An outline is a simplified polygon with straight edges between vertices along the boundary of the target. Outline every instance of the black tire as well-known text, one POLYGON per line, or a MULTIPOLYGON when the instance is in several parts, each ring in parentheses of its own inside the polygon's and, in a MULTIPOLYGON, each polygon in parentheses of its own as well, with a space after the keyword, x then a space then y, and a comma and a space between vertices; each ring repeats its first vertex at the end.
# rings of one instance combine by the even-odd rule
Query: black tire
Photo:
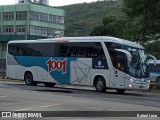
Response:
POLYGON ((37 84, 37 83, 33 81, 33 76, 31 72, 27 72, 26 74, 25 72, 24 80, 27 85, 29 85, 36 86, 37 84))
POLYGON ((156 80, 158 86, 159 84, 160 86, 160 78, 159 76, 156 80))
POLYGON ((125 89, 116 89, 117 93, 122 94, 127 90, 125 89))
POLYGON ((105 78, 99 77, 98 77, 95 82, 95 88, 97 92, 106 92, 106 83, 104 79, 105 78))
POLYGON ((45 83, 43 84, 47 87, 54 87, 56 83, 45 83))

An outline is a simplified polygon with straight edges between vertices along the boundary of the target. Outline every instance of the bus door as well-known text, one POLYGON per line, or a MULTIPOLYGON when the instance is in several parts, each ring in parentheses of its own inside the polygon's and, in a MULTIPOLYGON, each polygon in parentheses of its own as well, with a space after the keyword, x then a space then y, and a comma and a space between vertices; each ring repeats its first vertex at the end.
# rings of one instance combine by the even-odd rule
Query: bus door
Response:
POLYGON ((112 62, 114 69, 112 71, 112 75, 115 76, 111 78, 114 79, 114 87, 120 88, 124 88, 125 86, 126 73, 124 72, 126 71, 125 54, 117 51, 112 51, 111 55, 110 53, 112 62))

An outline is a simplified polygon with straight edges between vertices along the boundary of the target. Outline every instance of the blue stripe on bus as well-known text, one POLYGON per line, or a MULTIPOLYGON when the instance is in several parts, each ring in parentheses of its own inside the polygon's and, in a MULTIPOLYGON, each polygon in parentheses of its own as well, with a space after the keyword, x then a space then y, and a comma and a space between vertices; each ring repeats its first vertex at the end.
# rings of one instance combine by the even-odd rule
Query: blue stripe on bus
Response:
POLYGON ((57 57, 36 57, 32 56, 34 57, 30 56, 32 57, 26 56, 17 56, 15 57, 17 61, 20 65, 21 65, 25 67, 29 67, 36 66, 40 67, 44 69, 57 81, 61 83, 66 83, 66 84, 70 83, 70 62, 72 61, 76 61, 77 59, 78 58, 73 58, 57 57), (66 73, 62 73, 64 72, 62 70, 58 70, 48 71, 47 61, 51 59, 52 60, 58 61, 62 61, 66 60, 67 61, 66 68, 66 73))

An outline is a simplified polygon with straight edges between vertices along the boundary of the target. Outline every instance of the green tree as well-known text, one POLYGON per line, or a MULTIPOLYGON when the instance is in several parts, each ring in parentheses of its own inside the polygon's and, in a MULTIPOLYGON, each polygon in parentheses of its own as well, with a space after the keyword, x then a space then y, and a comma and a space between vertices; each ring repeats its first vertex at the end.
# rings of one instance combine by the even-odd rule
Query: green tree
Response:
POLYGON ((103 24, 101 25, 95 26, 95 27, 92 31, 90 35, 95 36, 111 36, 116 37, 125 38, 127 34, 126 35, 127 31, 127 23, 126 21, 118 20, 115 16, 109 15, 111 16, 105 16, 103 19, 103 24))
POLYGON ((106 32, 105 30, 105 26, 102 24, 100 25, 96 25, 94 29, 93 30, 90 35, 93 36, 105 36, 106 32))
POLYGON ((141 34, 143 37, 148 36, 155 34, 159 34, 160 28, 160 6, 159 8, 160 4, 160 0, 124 0, 124 10, 127 15, 131 18, 135 18, 139 17, 138 23, 136 24, 141 26, 141 34))
POLYGON ((156 42, 152 42, 150 43, 145 45, 145 47, 148 53, 152 54, 153 55, 158 59, 160 59, 160 41, 154 41, 156 42))
POLYGON ((105 26, 110 23, 112 23, 117 21, 117 18, 115 16, 109 15, 110 16, 105 16, 103 19, 103 25, 105 26))
POLYGON ((133 20, 133 19, 137 19, 137 20, 132 27, 131 32, 131 33, 133 37, 134 41, 138 41, 139 43, 143 44, 149 53, 154 55, 155 56, 159 59, 160 59, 160 41, 156 41, 156 40, 160 40, 160 4, 160 0, 123 0, 124 2, 124 10, 126 14, 127 15, 133 20))

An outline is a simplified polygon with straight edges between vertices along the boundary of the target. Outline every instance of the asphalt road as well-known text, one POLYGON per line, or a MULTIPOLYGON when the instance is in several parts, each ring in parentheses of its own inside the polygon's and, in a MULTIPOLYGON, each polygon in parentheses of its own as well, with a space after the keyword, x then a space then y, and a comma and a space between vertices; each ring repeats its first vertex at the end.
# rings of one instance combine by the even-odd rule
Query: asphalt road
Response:
MULTIPOLYGON (((16 82, 0 81, 0 111, 160 111, 160 93, 143 92, 139 91, 128 91, 124 94, 121 95, 116 93, 116 91, 108 91, 105 93, 99 93, 95 92, 94 88, 84 87, 74 86, 60 85, 56 85, 58 86, 52 88, 44 87, 43 85, 35 86, 28 86, 24 84, 26 83, 20 82, 16 82)), ((77 118, 77 120, 82 120, 82 118, 77 118)), ((56 118, 60 120, 65 118, 56 118)), ((128 118, 122 118, 124 120, 128 118)), ((98 119, 96 118, 91 118, 94 119, 98 119)), ((118 119, 119 118, 114 118, 114 119, 118 119)), ((131 118, 134 119, 138 119, 136 118, 131 118)), ((113 118, 109 119, 113 120, 113 118)), ((149 120, 152 118, 148 118, 149 120)), ((90 118, 87 119, 90 120, 90 118)), ((74 118, 69 118, 72 119, 74 118)))

